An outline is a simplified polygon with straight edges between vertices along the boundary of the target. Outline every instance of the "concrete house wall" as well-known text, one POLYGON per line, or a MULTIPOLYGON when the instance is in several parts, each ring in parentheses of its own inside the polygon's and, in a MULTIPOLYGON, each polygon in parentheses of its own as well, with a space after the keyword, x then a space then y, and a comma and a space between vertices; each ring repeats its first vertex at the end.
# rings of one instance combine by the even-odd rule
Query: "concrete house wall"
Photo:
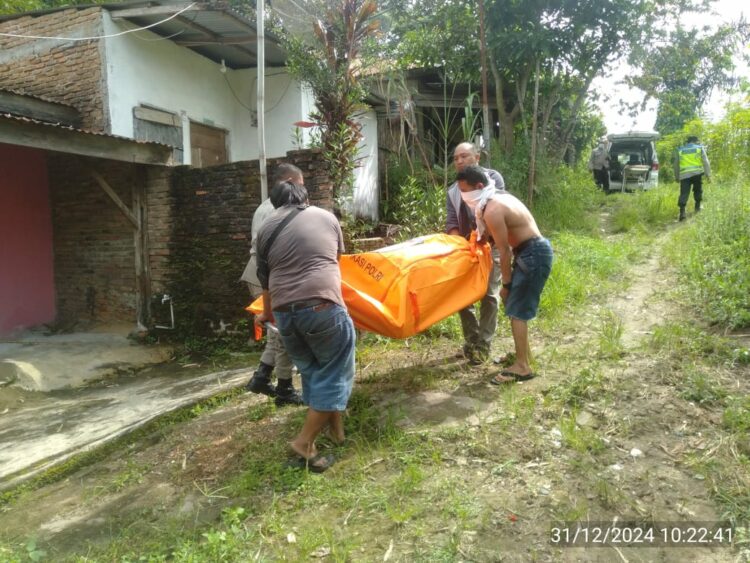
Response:
MULTIPOLYGON (((253 69, 232 70, 148 31, 106 38, 105 53, 109 116, 112 134, 133 137, 133 107, 150 106, 182 116, 186 119, 226 130, 228 134, 228 153, 231 162, 256 159, 258 155, 258 134, 255 113, 257 98, 257 71, 253 69)), ((295 122, 308 120, 314 106, 313 94, 303 87, 282 68, 267 68, 265 77, 266 137, 267 158, 278 158, 299 147, 295 138, 295 122)), ((378 216, 378 198, 377 125, 374 112, 368 112, 362 117, 364 137, 360 154, 362 166, 356 169, 354 196, 347 209, 357 215, 375 220, 378 216)), ((116 21, 105 10, 103 18, 104 35, 114 35, 132 28, 132 24, 116 21)), ((302 127, 299 131, 303 147, 311 141, 311 130, 302 127)))

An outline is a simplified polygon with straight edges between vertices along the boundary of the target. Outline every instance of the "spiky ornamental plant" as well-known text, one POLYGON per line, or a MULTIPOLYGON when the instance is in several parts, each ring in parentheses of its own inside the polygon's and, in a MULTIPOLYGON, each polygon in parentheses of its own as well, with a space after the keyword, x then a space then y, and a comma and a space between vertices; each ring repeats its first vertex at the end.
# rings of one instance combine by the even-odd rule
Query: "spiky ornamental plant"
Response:
POLYGON ((379 23, 375 18, 376 0, 325 0, 312 9, 316 18, 313 23, 314 41, 304 41, 301 37, 286 33, 284 41, 287 51, 289 72, 304 85, 311 89, 315 100, 316 110, 310 114, 311 122, 298 122, 298 126, 319 128, 321 143, 333 185, 334 195, 337 201, 350 193, 353 185, 353 172, 357 165, 358 143, 362 137, 360 124, 356 118, 365 108, 363 101, 366 93, 360 82, 363 69, 368 67, 364 60, 368 44, 373 41, 379 28, 379 23))

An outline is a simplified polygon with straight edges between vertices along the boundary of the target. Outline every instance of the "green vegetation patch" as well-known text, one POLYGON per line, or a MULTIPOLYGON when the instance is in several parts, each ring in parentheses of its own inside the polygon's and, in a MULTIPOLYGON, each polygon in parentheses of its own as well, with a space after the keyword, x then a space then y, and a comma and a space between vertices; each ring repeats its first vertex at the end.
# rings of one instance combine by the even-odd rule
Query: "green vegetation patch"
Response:
POLYGON ((641 250, 636 241, 625 239, 609 240, 573 233, 561 233, 552 240, 555 256, 552 271, 541 297, 540 308, 540 318, 555 319, 567 316, 574 310, 595 297, 603 297, 615 291, 621 291, 624 284, 628 267, 640 254, 641 250))
POLYGON ((734 329, 750 327, 750 243, 750 184, 726 185, 708 185, 705 189, 705 209, 684 228, 677 230, 668 248, 669 256, 678 268, 685 288, 694 307, 710 322, 734 329))
POLYGON ((610 195, 613 204, 613 208, 609 221, 611 231, 615 233, 630 232, 648 233, 657 227, 661 227, 675 220, 677 211, 676 203, 678 194, 675 190, 674 185, 662 186, 656 189, 648 191, 639 191, 632 193, 610 195))

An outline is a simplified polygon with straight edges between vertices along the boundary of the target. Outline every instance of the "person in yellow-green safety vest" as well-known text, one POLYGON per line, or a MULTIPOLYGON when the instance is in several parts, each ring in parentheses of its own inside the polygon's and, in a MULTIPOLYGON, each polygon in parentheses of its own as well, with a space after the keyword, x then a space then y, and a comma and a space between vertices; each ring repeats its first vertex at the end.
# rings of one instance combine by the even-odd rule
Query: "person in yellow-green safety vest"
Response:
POLYGON ((684 221, 686 217, 685 209, 692 187, 696 213, 701 210, 702 192, 702 178, 704 174, 710 180, 711 173, 710 166, 705 147, 699 144, 697 136, 689 136, 686 144, 677 149, 674 167, 675 177, 680 183, 680 192, 678 204, 680 210, 679 221, 684 221))

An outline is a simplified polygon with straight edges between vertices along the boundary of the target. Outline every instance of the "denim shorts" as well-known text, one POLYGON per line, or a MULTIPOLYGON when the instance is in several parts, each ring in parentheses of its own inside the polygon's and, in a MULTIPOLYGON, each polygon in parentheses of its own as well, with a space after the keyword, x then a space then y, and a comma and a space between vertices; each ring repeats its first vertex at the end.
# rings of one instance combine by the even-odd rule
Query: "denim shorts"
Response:
POLYGON ((505 304, 505 312, 508 317, 524 321, 531 320, 536 316, 541 294, 545 284, 550 274, 553 258, 553 250, 548 240, 540 238, 524 247, 522 251, 514 257, 510 291, 505 304))
POLYGON ((355 366, 355 352, 356 336, 353 323, 346 309, 334 303, 322 306, 311 307, 291 312, 274 311, 275 320, 286 351, 300 372, 302 383, 302 397, 305 404, 317 411, 328 412, 345 410, 352 390, 355 366))

